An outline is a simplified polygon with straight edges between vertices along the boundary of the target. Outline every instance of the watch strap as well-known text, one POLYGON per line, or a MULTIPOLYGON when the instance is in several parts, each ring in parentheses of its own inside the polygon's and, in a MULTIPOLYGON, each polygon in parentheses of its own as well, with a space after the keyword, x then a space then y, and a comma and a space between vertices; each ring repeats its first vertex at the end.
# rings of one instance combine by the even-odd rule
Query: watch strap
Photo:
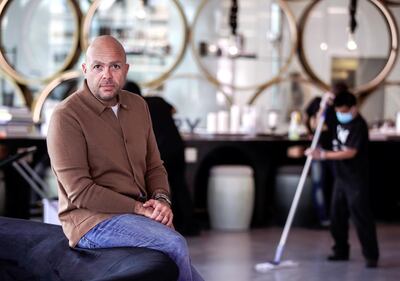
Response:
POLYGON ((162 193, 159 193, 155 195, 154 198, 156 200, 162 200, 166 202, 171 206, 172 206, 172 203, 170 199, 167 195, 162 193))

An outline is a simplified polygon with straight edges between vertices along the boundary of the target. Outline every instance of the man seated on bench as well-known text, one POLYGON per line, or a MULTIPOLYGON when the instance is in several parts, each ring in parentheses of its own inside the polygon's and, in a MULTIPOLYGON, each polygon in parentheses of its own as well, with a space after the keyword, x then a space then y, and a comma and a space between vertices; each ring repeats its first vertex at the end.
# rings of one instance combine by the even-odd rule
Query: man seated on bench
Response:
POLYGON ((115 38, 106 35, 95 38, 87 50, 85 62, 82 67, 85 78, 82 88, 67 98, 54 110, 48 131, 47 142, 51 165, 59 182, 59 217, 65 234, 71 247, 87 248, 142 247, 158 250, 168 255, 179 267, 179 280, 185 281, 196 280, 203 280, 191 264, 186 240, 174 230, 172 223, 173 215, 171 209, 167 175, 158 151, 146 102, 140 97, 121 90, 125 82, 129 66, 126 62, 126 55, 123 47, 115 38))

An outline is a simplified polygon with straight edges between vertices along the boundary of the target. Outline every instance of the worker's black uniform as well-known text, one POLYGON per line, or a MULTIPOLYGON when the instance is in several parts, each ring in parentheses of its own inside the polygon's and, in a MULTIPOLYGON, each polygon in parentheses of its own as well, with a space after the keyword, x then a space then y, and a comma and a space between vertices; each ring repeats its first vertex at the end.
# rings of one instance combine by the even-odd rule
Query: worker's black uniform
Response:
POLYGON ((350 216, 354 224, 361 244, 364 257, 368 260, 378 260, 379 254, 375 224, 370 206, 369 192, 368 167, 368 127, 361 115, 357 115, 353 120, 345 124, 337 124, 332 145, 334 151, 343 150, 350 148, 357 149, 357 153, 354 157, 350 159, 334 161, 334 166, 336 170, 331 213, 331 232, 335 241, 333 249, 336 254, 342 256, 349 256, 348 232, 349 228, 348 220, 350 216))

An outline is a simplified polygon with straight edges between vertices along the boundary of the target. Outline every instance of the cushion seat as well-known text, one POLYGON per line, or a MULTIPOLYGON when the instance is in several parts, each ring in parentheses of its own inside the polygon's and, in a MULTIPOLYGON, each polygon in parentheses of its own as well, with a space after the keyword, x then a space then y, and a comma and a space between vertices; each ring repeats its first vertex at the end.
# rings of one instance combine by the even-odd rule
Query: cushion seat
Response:
POLYGON ((142 248, 82 249, 77 248, 73 249, 68 246, 68 242, 60 226, 18 219, 0 217, 0 279, 5 281, 12 280, 66 280, 70 281, 79 280, 115 280, 168 281, 177 280, 178 274, 178 269, 175 263, 166 255, 158 251, 142 248))

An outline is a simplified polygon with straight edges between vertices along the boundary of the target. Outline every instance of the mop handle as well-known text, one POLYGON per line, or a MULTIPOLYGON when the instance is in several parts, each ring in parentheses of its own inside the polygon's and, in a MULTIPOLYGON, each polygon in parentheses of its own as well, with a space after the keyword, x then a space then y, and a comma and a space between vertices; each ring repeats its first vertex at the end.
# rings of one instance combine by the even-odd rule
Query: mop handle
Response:
MULTIPOLYGON (((294 198, 292 202, 290 210, 278 245, 276 250, 274 259, 274 263, 279 264, 281 260, 281 258, 286 241, 299 201, 304 185, 312 160, 312 155, 308 155, 304 166, 302 172, 299 182, 297 186, 294 198)), ((312 150, 316 148, 318 143, 321 132, 324 124, 325 118, 325 108, 323 108, 323 112, 319 118, 317 127, 312 140, 311 148, 312 150)))

